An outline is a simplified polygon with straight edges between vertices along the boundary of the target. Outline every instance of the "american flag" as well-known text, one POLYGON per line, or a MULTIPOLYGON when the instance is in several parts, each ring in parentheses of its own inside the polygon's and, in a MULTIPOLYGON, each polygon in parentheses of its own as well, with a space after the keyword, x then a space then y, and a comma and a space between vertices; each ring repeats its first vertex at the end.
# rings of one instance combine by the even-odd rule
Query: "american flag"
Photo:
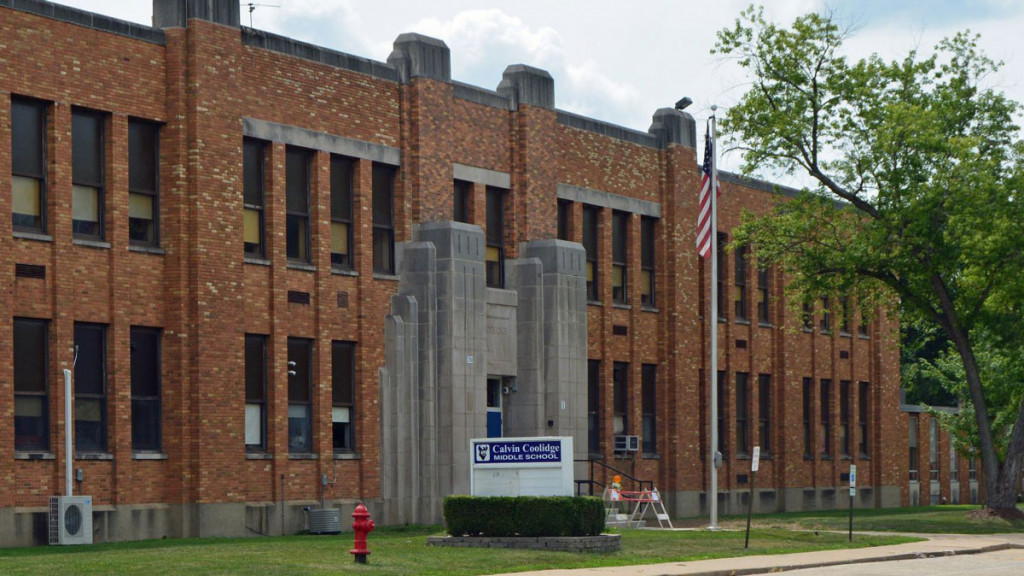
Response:
MULTIPOLYGON (((705 140, 705 154, 702 169, 701 187, 699 195, 699 210, 696 243, 699 255, 704 258, 709 258, 711 249, 712 205, 710 192, 712 176, 712 169, 714 154, 710 133, 706 133, 705 140)), ((718 197, 721 193, 721 189, 716 180, 715 185, 718 197)))

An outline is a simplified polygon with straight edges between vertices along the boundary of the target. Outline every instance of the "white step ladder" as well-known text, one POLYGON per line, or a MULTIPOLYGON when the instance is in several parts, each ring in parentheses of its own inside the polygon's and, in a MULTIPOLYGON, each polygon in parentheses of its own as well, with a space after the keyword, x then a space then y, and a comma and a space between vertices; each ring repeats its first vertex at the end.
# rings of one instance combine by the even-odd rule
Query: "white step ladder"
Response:
POLYGON ((635 500, 638 504, 629 519, 629 524, 639 524, 643 519, 648 510, 654 513, 660 528, 666 528, 665 523, 669 529, 674 528, 672 524, 659 491, 655 486, 649 491, 630 492, 631 500, 635 500))

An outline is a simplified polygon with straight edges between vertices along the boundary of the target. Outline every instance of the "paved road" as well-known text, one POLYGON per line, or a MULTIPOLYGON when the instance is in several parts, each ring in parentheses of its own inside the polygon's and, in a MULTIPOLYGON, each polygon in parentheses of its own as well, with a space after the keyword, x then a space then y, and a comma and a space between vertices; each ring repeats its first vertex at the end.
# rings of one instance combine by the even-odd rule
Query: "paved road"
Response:
POLYGON ((925 576, 933 575, 950 576, 970 575, 975 576, 1019 576, 1024 574, 1024 549, 1010 549, 1001 551, 955 556, 943 556, 933 558, 865 563, 796 570, 783 573, 789 576, 827 575, 831 576, 898 576, 902 575, 925 576))

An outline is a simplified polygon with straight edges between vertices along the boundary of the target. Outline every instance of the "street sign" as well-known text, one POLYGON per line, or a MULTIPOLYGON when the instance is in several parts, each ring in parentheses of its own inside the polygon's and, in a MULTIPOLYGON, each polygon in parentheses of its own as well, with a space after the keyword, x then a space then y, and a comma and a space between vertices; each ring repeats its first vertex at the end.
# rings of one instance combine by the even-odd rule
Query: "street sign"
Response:
POLYGON ((856 472, 857 468, 855 464, 850 466, 849 480, 849 484, 851 488, 856 487, 856 472))
POLYGON ((753 451, 751 465, 751 471, 754 472, 758 471, 759 467, 760 453, 760 446, 754 446, 753 451))

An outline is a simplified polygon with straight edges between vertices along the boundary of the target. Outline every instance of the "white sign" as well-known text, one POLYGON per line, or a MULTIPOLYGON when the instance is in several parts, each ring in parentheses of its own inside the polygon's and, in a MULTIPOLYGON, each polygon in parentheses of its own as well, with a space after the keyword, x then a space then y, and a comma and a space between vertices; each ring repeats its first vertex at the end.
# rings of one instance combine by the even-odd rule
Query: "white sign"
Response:
POLYGON ((851 487, 850 489, 849 487, 849 493, 850 497, 855 497, 856 493, 856 489, 855 487, 851 487))
POLYGON ((471 496, 573 496, 573 437, 524 437, 520 438, 495 438, 471 439, 470 446, 471 476, 470 480, 471 496))
POLYGON ((753 451, 751 465, 751 471, 754 472, 758 471, 759 467, 760 453, 760 446, 754 446, 753 451))
POLYGON ((851 488, 856 487, 856 465, 851 465, 850 467, 849 480, 849 484, 851 488))

